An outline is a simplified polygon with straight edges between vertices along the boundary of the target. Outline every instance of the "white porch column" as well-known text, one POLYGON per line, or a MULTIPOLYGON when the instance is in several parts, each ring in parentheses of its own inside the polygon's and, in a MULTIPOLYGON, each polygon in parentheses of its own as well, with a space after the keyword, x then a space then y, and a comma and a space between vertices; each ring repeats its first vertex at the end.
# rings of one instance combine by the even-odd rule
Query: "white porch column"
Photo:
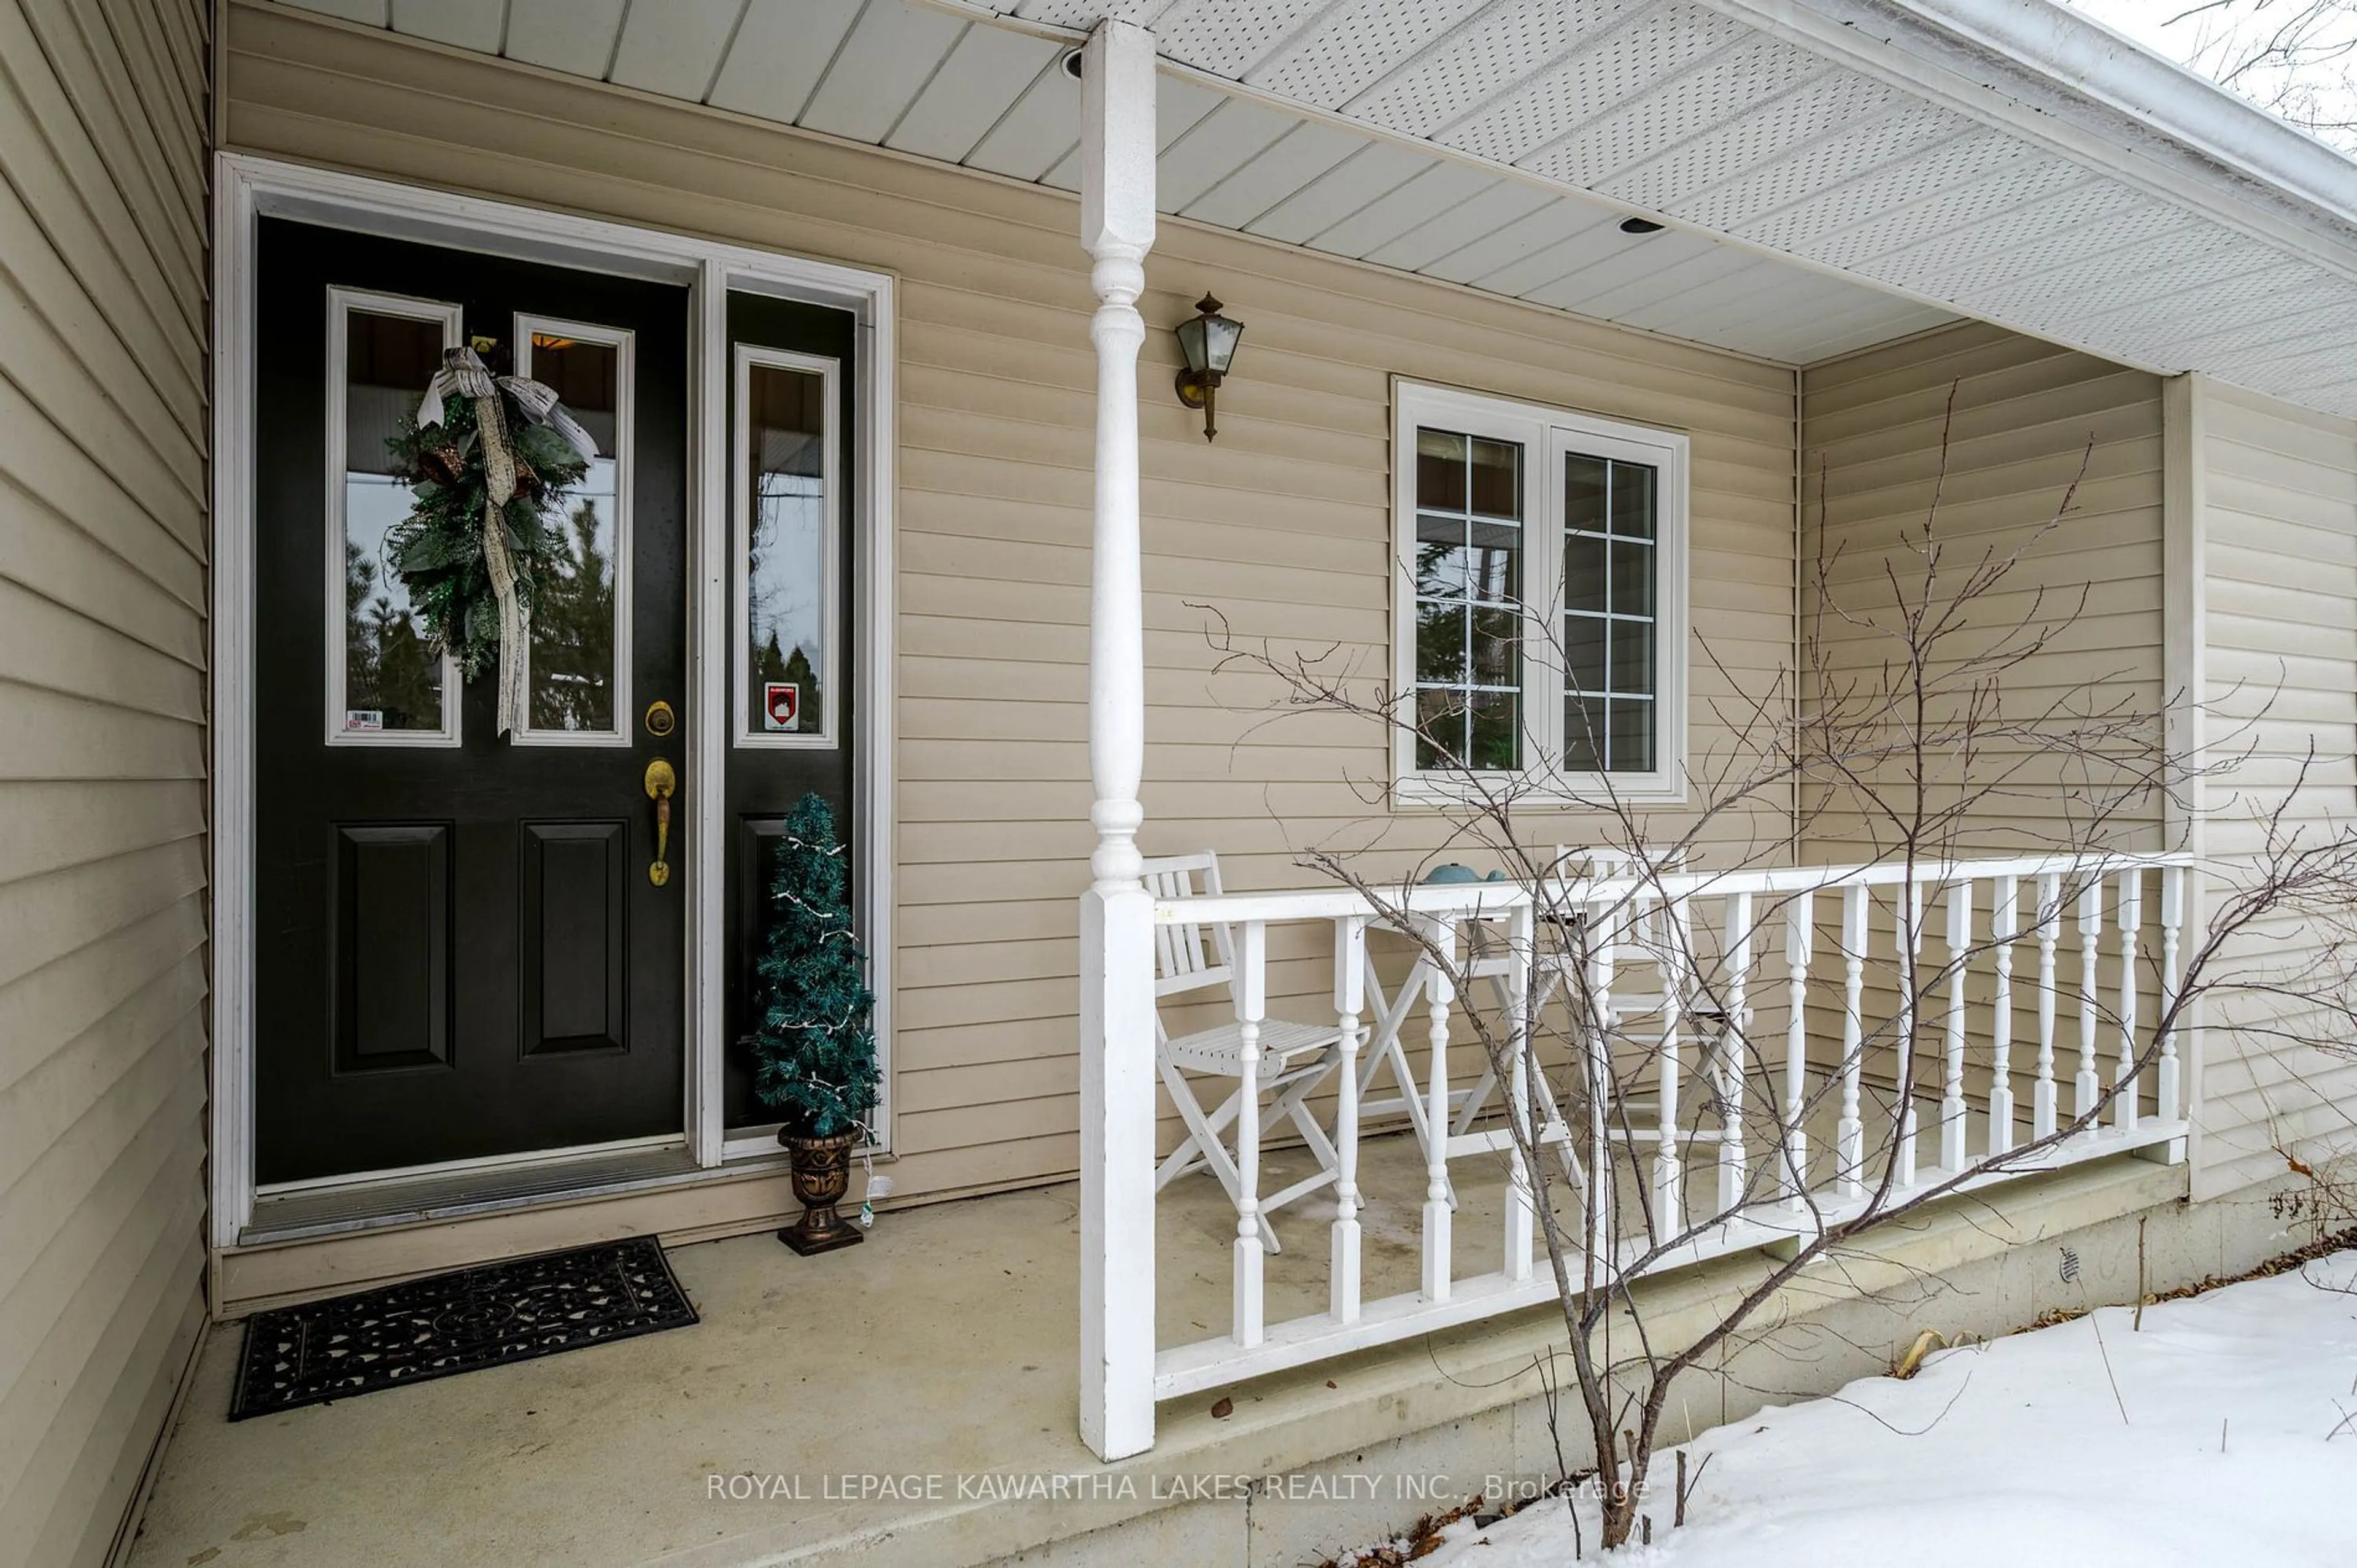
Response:
POLYGON ((1083 50, 1082 244, 1093 260, 1092 282, 1100 303, 1091 326, 1098 363, 1090 685, 1090 746, 1097 843, 1092 857, 1092 886, 1081 899, 1082 1436, 1106 1461, 1143 1452, 1154 1444, 1155 1288, 1154 1195, 1156 1084, 1152 903, 1140 879, 1138 794, 1144 760, 1144 678, 1138 488, 1136 359, 1146 330, 1135 307, 1156 226, 1156 63, 1153 36, 1132 24, 1104 21, 1083 50))

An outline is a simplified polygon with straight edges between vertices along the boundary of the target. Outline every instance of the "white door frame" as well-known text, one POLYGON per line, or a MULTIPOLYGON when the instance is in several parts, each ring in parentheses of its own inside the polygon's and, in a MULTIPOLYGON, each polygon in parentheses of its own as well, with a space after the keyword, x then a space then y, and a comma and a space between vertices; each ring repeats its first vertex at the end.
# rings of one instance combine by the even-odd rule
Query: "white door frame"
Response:
POLYGON ((726 859, 723 834, 731 666, 726 301, 730 291, 769 294, 849 310, 859 323, 850 393, 855 402, 855 788, 857 792, 853 851, 861 891, 856 913, 871 955, 883 1096, 875 1122, 886 1151, 891 1146, 891 1083, 895 409, 895 281, 891 275, 243 155, 216 156, 213 339, 215 352, 212 612, 212 1028, 210 1171, 211 1245, 232 1248, 252 1219, 255 1195, 253 616, 255 263, 260 217, 278 216, 490 253, 689 285, 690 295, 688 828, 685 1141, 699 1165, 717 1169, 726 1157, 723 1109, 726 859))

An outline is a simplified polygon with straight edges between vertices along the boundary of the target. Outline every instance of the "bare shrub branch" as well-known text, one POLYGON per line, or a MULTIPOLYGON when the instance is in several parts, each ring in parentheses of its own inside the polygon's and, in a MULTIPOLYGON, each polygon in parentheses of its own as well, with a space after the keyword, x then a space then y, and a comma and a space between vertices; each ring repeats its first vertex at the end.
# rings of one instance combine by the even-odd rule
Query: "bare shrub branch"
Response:
MULTIPOLYGON (((1388 776, 1351 779, 1371 820, 1299 854, 1299 865, 1355 893, 1463 998, 1497 946, 1465 942, 1410 908, 1410 894, 1442 861, 1481 856, 1532 894, 1524 987, 1502 1010, 1459 1010, 1506 1095, 1515 1181, 1525 1183, 1563 1314, 1589 1466, 1600 1477, 1606 1546, 1630 1541, 1672 1390, 1685 1372, 1781 1324, 1813 1273, 1842 1269, 1871 1236, 1995 1177, 2031 1170, 2105 1122, 2179 1036, 2239 998, 2234 1027, 2308 1049, 2357 1036, 2357 833, 2307 811, 2310 755, 2292 780, 2245 800, 2242 825, 2256 848, 2201 872, 2214 898, 2167 977, 2157 954, 2141 957, 2158 1005, 2131 1016, 2110 993, 2070 995, 2120 1047, 2115 1073, 2046 1132, 1916 1180, 1909 1168, 1923 1101, 1941 1101, 1943 1054, 1922 1038, 1947 1013, 1962 977, 2115 875, 2115 852, 2190 811, 2196 781, 2229 778, 2255 751, 2256 720, 2232 727, 2198 757, 2169 751, 2165 710, 2203 696, 2172 693, 2156 708, 2125 669, 2055 681, 2056 667, 2086 668, 2073 639, 2097 585, 2055 589, 2027 567, 2076 505, 2076 478, 2050 513, 1975 544, 1943 528, 1953 392, 1928 509, 1864 563, 1833 548, 1803 564, 1806 615, 1797 669, 1738 671, 1700 633, 1693 658, 1715 678, 1681 806, 1629 799, 1611 774, 1485 770, 1454 750, 1467 725, 1440 726, 1362 652, 1241 639, 1211 610, 1215 669, 1276 691, 1265 722, 1303 713, 1348 715, 1422 757, 1443 799, 1437 843, 1398 854, 1388 776), (1776 990, 1765 955, 1680 918, 1752 872, 1793 865, 1797 848, 1831 843, 1898 875, 1882 917, 1896 927, 1892 958, 1835 1071, 1814 1049, 1797 1085, 1751 1022, 1752 998, 1776 990), (1727 1230, 1774 1202, 1781 1230, 1738 1295, 1698 1332, 1667 1343, 1633 1283, 1655 1267, 1722 1251, 1727 1230), (1939 869, 1974 854, 2040 855, 2055 867, 2008 934, 1980 922, 1971 940, 1926 946, 1920 885, 1963 878, 1939 869), (1763 1152, 1715 1202, 1691 1199, 1674 1130, 1634 1110, 1645 1090, 1691 1071, 1698 1119, 1718 1118, 1763 1152), (1616 1025, 1598 961, 1636 926, 1684 989, 1668 1027, 1651 1036, 1616 1025), (1835 1200, 1792 1155, 1867 1074, 1876 1092, 1860 1096, 1857 1190, 1835 1200), (1569 811, 1587 842, 1568 852, 1553 842, 1569 811), (1693 1063, 1677 1058, 1679 1020, 1693 1024, 1693 1063), (2262 940, 2290 926, 2298 942, 2262 940)), ((1828 883, 1803 875, 1745 883, 1753 934, 1782 932, 1797 899, 1822 923, 1828 883)), ((1522 660, 1571 669, 1559 602, 1523 605, 1522 660)), ((1831 538, 1820 469, 1817 539, 1831 538)))

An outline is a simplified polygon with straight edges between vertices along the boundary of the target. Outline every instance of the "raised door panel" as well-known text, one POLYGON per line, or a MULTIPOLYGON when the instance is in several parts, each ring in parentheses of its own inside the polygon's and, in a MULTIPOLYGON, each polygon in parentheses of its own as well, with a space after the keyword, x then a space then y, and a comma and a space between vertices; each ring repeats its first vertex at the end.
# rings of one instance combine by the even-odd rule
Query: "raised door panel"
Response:
POLYGON ((349 1073, 448 1066, 450 1062, 450 830, 446 823, 339 825, 333 911, 336 1071, 349 1073))
POLYGON ((524 822, 522 838, 523 1017, 522 1049, 526 1057, 588 1049, 627 1050, 626 993, 628 940, 625 873, 630 840, 627 822, 524 822))

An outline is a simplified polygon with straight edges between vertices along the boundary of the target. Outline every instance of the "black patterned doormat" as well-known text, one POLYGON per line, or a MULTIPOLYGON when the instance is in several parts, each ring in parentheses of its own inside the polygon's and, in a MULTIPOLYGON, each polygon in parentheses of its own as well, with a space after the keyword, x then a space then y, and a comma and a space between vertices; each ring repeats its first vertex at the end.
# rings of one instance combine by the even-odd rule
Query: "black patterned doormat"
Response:
POLYGON ((249 1319, 230 1420, 238 1420, 691 1325, 699 1320, 654 1236, 641 1237, 494 1263, 259 1315, 249 1319))

